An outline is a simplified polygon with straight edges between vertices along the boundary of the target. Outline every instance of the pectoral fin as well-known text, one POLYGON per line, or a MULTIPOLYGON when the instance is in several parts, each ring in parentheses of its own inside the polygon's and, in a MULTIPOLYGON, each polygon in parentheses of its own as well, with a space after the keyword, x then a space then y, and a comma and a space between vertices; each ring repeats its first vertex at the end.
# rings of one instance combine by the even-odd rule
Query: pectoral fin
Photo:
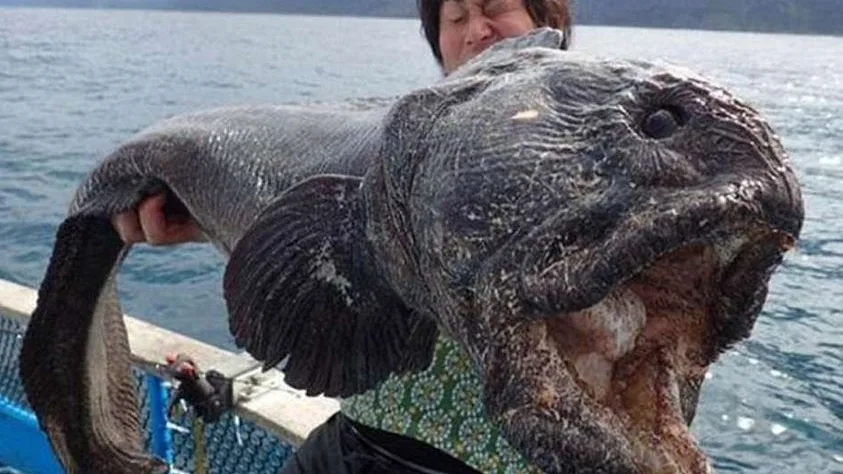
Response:
POLYGON ((308 393, 345 397, 370 389, 394 373, 421 369, 429 365, 437 332, 436 324, 407 308, 376 270, 364 233, 364 222, 357 197, 361 179, 345 176, 321 175, 302 182, 269 206, 234 248, 225 272, 224 293, 230 315, 230 329, 237 343, 269 368, 289 357, 284 367, 287 383, 308 393))

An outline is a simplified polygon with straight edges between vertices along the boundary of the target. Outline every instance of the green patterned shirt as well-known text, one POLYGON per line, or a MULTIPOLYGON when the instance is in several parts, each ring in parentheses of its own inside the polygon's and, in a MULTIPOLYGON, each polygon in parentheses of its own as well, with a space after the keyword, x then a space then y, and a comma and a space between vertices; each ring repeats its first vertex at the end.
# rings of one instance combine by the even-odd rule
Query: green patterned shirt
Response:
POLYGON ((528 465, 527 461, 508 444, 498 429, 486 418, 482 402, 482 379, 476 374, 470 360, 454 341, 440 335, 431 366, 425 371, 399 377, 393 376, 377 388, 357 396, 342 400, 341 409, 344 414, 366 425, 420 440, 448 453, 483 473, 540 473, 538 469, 528 465))

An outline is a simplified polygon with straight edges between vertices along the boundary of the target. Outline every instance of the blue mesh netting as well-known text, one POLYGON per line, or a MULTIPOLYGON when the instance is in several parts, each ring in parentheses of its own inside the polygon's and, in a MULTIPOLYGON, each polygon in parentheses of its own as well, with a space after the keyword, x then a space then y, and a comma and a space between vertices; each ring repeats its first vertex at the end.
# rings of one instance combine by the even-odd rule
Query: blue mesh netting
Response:
MULTIPOLYGON (((208 466, 214 466, 208 471, 216 473, 278 473, 292 449, 290 445, 283 442, 258 426, 241 420, 239 431, 242 447, 237 440, 237 429, 232 416, 227 414, 217 423, 204 426, 205 448, 208 466)), ((173 430, 173 443, 175 455, 174 464, 178 469, 194 473, 194 455, 195 449, 192 433, 181 433, 173 430)), ((186 417, 177 417, 171 421, 190 430, 192 421, 186 417)))
POLYGON ((0 312, 0 396, 20 408, 29 409, 21 382, 18 376, 18 355, 20 348, 21 334, 25 327, 17 320, 6 317, 0 312))
MULTIPOLYGON (((241 419, 238 429, 234 415, 226 414, 217 422, 203 427, 207 468, 208 474, 278 473, 293 449, 291 445, 279 439, 256 424, 241 419)), ((0 397, 22 408, 30 410, 18 376, 18 357, 21 335, 26 327, 17 320, 0 314, 0 397)), ((196 449, 192 431, 193 423, 191 414, 183 414, 169 420, 172 424, 182 428, 169 431, 174 470, 193 473, 196 449)), ((151 449, 154 429, 149 409, 149 395, 146 376, 141 370, 135 370, 143 426, 147 433, 147 449, 151 449)), ((0 459, 0 474, 6 468, 0 459)), ((3 436, 0 432, 0 443, 3 436)))

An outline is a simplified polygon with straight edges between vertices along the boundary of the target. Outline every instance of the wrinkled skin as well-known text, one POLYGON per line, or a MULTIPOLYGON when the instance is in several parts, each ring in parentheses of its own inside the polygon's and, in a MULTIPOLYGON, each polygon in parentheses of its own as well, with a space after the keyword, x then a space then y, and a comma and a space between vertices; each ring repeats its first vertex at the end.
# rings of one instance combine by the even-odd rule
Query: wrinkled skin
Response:
POLYGON ((20 361, 27 394, 55 449, 71 472, 155 472, 156 466, 140 445, 123 325, 113 303, 113 272, 125 252, 106 218, 133 205, 149 183, 164 183, 228 258, 223 288, 235 341, 268 367, 283 363, 287 382, 312 394, 347 396, 373 388, 388 375, 426 368, 439 329, 452 334, 471 357, 483 379, 486 410, 516 448, 548 473, 704 473, 711 469, 688 431, 705 371, 725 348, 748 336, 766 298, 769 277, 800 233, 803 217, 802 196, 781 144, 758 113, 719 87, 684 70, 665 65, 604 60, 558 50, 562 34, 545 28, 524 37, 498 43, 438 84, 403 97, 388 108, 290 127, 304 111, 286 108, 255 118, 222 110, 221 120, 196 120, 190 136, 177 118, 141 139, 151 148, 120 154, 94 172, 62 227, 20 361), (173 138, 195 150, 185 166, 174 160, 173 138), (46 391, 45 369, 60 377, 58 390, 46 391), (108 243, 108 259, 91 248, 108 243), (57 286, 57 281, 84 274, 71 283, 57 286))

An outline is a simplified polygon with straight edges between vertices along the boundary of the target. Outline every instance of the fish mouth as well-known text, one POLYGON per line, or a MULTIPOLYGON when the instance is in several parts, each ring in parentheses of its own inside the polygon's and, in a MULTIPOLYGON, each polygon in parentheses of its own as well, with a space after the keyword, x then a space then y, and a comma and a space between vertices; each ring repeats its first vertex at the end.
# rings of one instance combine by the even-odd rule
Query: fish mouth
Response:
MULTIPOLYGON (((801 225, 800 207, 790 203, 771 203, 778 214, 764 214, 757 201, 744 207, 700 204, 699 200, 684 208, 677 206, 664 213, 651 213, 646 225, 635 226, 619 220, 598 242, 612 244, 604 248, 583 246, 590 258, 572 257, 537 261, 522 258, 515 312, 503 310, 498 302, 490 314, 509 314, 497 326, 509 328, 493 336, 492 348, 482 357, 487 375, 486 397, 491 416, 501 421, 513 444, 547 472, 570 472, 707 474, 715 471, 690 431, 702 383, 711 364, 733 344, 748 336, 766 299, 769 279, 787 251, 794 247, 801 225)), ((522 247, 536 249, 536 240, 522 247)))
POLYGON ((587 418, 602 419, 604 424, 622 428, 617 435, 625 437, 638 472, 700 474, 713 472, 711 465, 690 432, 689 425, 693 419, 699 390, 707 370, 718 352, 716 314, 717 276, 723 270, 715 248, 711 245, 693 244, 677 249, 660 258, 651 266, 615 289, 597 304, 585 309, 545 320, 546 336, 563 361, 571 380, 596 409, 587 418))
MULTIPOLYGON (((733 221, 725 218, 719 227, 681 240, 663 239, 647 248, 652 251, 624 261, 633 271, 607 272, 616 279, 602 278, 605 290, 595 303, 571 311, 547 312, 540 318, 531 320, 533 345, 545 348, 550 365, 567 373, 547 375, 536 386, 548 388, 556 397, 535 398, 530 402, 536 411, 566 413, 562 416, 583 425, 579 431, 593 433, 590 442, 565 445, 564 452, 594 450, 580 459, 600 459, 601 451, 616 450, 617 465, 598 472, 704 474, 715 472, 690 431, 700 389, 709 366, 731 345, 748 336, 765 299, 770 276, 786 251, 794 246, 795 236, 755 220, 736 228, 733 221)), ((532 301, 552 302, 558 291, 532 301)))

